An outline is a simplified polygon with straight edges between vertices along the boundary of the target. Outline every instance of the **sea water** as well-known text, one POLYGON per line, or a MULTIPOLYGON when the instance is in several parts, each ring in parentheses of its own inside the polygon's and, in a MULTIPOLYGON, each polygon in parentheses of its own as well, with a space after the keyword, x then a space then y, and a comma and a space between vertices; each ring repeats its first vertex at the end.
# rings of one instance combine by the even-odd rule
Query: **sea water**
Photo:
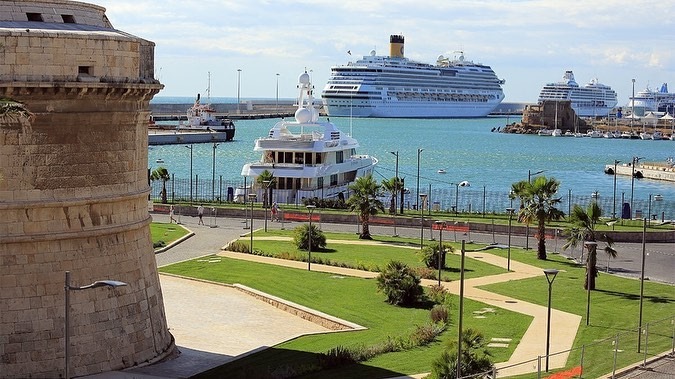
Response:
MULTIPOLYGON (((504 212, 503 208, 512 206, 507 196, 512 184, 537 174, 556 178, 560 183, 560 197, 582 199, 571 203, 595 200, 602 201, 606 208, 614 202, 614 176, 603 173, 604 166, 618 160, 623 164, 631 162, 632 157, 641 157, 643 162, 662 162, 675 155, 675 141, 663 141, 593 138, 551 137, 500 133, 494 130, 518 119, 503 117, 490 117, 477 119, 396 119, 334 118, 330 119, 344 132, 352 134, 361 145, 356 154, 369 154, 379 159, 374 174, 378 181, 394 177, 398 152, 398 171, 410 192, 406 197, 406 207, 416 203, 417 182, 419 166, 419 193, 428 193, 431 187, 432 201, 438 208, 445 209, 455 206, 460 210, 487 211, 504 212), (462 188, 456 185, 466 180, 470 185, 462 188)), ((234 141, 218 144, 214 150, 212 143, 193 145, 193 151, 183 145, 152 146, 149 152, 149 164, 151 169, 164 165, 176 178, 189 178, 192 158, 192 174, 201 180, 215 178, 235 187, 242 186, 244 181, 241 172, 243 164, 260 160, 261 153, 253 151, 255 139, 267 136, 269 129, 281 119, 236 120, 236 133, 234 141)), ((675 183, 642 179, 631 180, 629 176, 616 176, 617 215, 621 212, 621 199, 629 203, 633 186, 634 210, 642 208, 645 215, 649 206, 653 215, 665 212, 666 218, 675 218, 675 183), (649 196, 660 195, 663 200, 649 202, 649 196)))

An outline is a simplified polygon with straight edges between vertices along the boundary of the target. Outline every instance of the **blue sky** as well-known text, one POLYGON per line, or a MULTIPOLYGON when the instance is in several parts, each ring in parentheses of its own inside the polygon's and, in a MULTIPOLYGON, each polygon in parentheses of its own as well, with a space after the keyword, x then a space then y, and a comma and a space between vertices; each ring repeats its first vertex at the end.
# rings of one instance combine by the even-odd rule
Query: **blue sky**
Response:
POLYGON ((386 0, 277 0, 84 0, 107 8, 106 14, 116 28, 156 43, 156 76, 166 86, 159 96, 192 96, 207 89, 207 72, 211 72, 211 96, 237 97, 238 68, 240 70, 240 98, 275 98, 278 77, 280 98, 294 98, 298 75, 305 69, 311 70, 314 86, 319 90, 325 85, 333 65, 344 64, 376 49, 378 55, 388 55, 389 34, 404 34, 406 57, 426 63, 434 62, 439 55, 453 56, 453 52, 461 50, 467 59, 490 65, 500 78, 507 80, 504 89, 507 102, 535 102, 544 83, 560 81, 565 70, 573 70, 578 83, 582 85, 595 78, 617 90, 620 105, 624 105, 631 94, 633 77, 636 92, 646 87, 657 88, 664 82, 669 82, 671 92, 675 92, 675 1, 588 0, 584 1, 559 0, 519 1, 497 0, 386 0))

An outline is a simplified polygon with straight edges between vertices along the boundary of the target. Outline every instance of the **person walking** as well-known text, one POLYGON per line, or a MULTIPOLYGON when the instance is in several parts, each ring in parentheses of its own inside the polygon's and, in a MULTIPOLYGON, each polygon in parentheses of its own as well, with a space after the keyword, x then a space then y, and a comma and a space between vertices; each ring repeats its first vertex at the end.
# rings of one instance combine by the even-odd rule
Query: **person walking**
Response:
POLYGON ((272 221, 279 221, 278 214, 278 206, 277 202, 274 202, 271 209, 272 219, 272 221))
POLYGON ((174 215, 174 206, 172 205, 170 205, 169 216, 170 214, 170 223, 174 223, 175 222, 174 215))
POLYGON ((199 221, 198 220, 198 225, 204 225, 203 219, 204 209, 204 208, 202 204, 200 204, 197 209, 199 221))

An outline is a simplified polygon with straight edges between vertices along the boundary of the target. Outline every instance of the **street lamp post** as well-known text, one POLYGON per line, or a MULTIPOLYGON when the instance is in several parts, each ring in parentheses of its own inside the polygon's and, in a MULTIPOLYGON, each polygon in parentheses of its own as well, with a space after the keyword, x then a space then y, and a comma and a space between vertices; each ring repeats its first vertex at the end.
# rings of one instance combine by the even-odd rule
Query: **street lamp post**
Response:
MULTIPOLYGON (((395 168, 395 181, 396 179, 395 185, 398 186, 399 176, 399 152, 397 151, 391 151, 390 153, 394 155, 396 157, 395 168)), ((396 215, 397 205, 397 200, 398 194, 397 192, 394 196, 394 215, 396 215)))
MULTIPOLYGON (((588 326, 590 322, 590 312, 591 290, 591 277, 593 268, 587 263, 586 278, 587 296, 586 317, 586 325, 588 326)), ((587 261, 590 260, 591 250, 597 248, 597 242, 593 241, 585 241, 584 245, 588 250, 587 261)))
POLYGON ((613 184, 613 208, 612 219, 616 220, 616 191, 617 165, 622 161, 616 160, 614 160, 613 184))
POLYGON ((240 81, 241 73, 242 69, 237 69, 238 76, 237 79, 237 113, 240 113, 240 81))
POLYGON ((254 230, 253 219, 253 208, 254 202, 256 198, 256 194, 254 193, 249 193, 248 196, 250 203, 251 206, 250 211, 250 252, 252 255, 253 251, 253 234, 254 230))
POLYGON ((278 113, 279 101, 279 73, 276 73, 276 109, 278 113))
MULTIPOLYGON (((418 148, 417 151, 417 183, 416 194, 420 195, 420 189, 419 185, 420 175, 420 156, 424 149, 418 148)), ((418 196, 416 200, 417 203, 416 206, 418 209, 420 208, 419 203, 419 196, 418 196)))
POLYGON ((219 144, 214 142, 213 145, 213 153, 212 172, 212 200, 216 201, 215 200, 215 176, 216 156, 216 150, 219 144))
POLYGON ((422 249, 424 245, 423 243, 424 225, 424 218, 423 205, 426 199, 427 195, 428 194, 419 194, 419 198, 420 198, 422 203, 422 207, 418 208, 420 209, 421 224, 420 225, 420 249, 422 249))
POLYGON ((458 195, 459 187, 466 187, 470 186, 470 183, 469 182, 465 180, 458 183, 455 183, 456 188, 455 199, 455 214, 457 214, 458 210, 458 195))
POLYGON ((460 300, 459 298, 458 333, 457 362, 457 378, 461 378, 461 358, 462 354, 463 314, 464 286, 464 278, 465 256, 465 240, 462 240, 461 247, 460 275, 460 288, 459 292, 460 300))
POLYGON ((633 204, 634 189, 635 173, 635 167, 638 162, 642 159, 644 159, 643 157, 639 157, 633 156, 632 159, 631 167, 632 171, 631 176, 631 189, 630 210, 630 219, 632 219, 632 215, 634 211, 633 204))
POLYGON ((514 208, 507 208, 506 210, 509 214, 508 235, 508 242, 507 263, 507 271, 510 271, 510 263, 511 243, 511 233, 512 217, 515 210, 514 208))
POLYGON ((551 321, 551 299, 552 285, 555 278, 559 271, 555 269, 545 269, 544 271, 548 284, 548 306, 547 327, 546 350, 546 362, 545 369, 547 373, 549 370, 550 333, 551 321))
POLYGON ((438 260, 437 265, 438 263, 438 285, 440 288, 441 284, 442 262, 443 253, 444 253, 443 241, 442 237, 443 231, 446 225, 446 221, 435 221, 435 223, 439 228, 439 243, 438 260))
POLYGON ((265 180, 261 183, 263 183, 264 191, 263 197, 264 217, 265 215, 264 224, 264 231, 267 232, 267 221, 268 217, 269 201, 268 191, 270 186, 272 182, 271 180, 265 180))
POLYGON ((311 271, 311 261, 312 239, 312 216, 313 212, 316 207, 315 205, 307 205, 306 207, 309 213, 309 217, 308 250, 308 271, 311 271))
POLYGON ((193 177, 193 146, 192 144, 188 146, 184 146, 190 150, 190 178, 189 182, 190 186, 190 204, 194 203, 193 202, 193 181, 192 183, 193 177))
POLYGON ((106 286, 112 288, 114 288, 127 285, 127 283, 113 280, 105 280, 97 281, 85 286, 71 286, 71 275, 70 271, 66 271, 65 274, 65 332, 64 330, 65 338, 65 378, 70 379, 70 372, 69 368, 70 358, 70 290, 83 290, 106 286))
POLYGON ((638 343, 637 350, 639 354, 641 347, 642 321, 643 315, 643 304, 644 282, 645 256, 646 256, 646 237, 647 219, 643 217, 643 225, 642 248, 641 266, 640 285, 640 291, 639 312, 638 343))

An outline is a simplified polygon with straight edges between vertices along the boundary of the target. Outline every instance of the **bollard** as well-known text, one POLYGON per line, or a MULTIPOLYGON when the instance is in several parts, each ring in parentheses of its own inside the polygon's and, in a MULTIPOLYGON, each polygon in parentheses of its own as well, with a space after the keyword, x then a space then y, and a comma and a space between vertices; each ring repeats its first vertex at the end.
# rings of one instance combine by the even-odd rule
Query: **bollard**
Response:
POLYGON ((613 359, 612 378, 615 378, 616 371, 617 357, 619 341, 619 334, 617 334, 615 338, 614 345, 614 355, 613 359))
POLYGON ((541 356, 538 356, 537 359, 537 379, 541 379, 541 356))
POLYGON ((648 346, 649 328, 649 324, 647 323, 644 330, 645 336, 644 354, 643 363, 643 367, 646 367, 647 355, 648 346))
POLYGON ((211 209, 213 218, 212 223, 210 226, 212 228, 217 228, 217 222, 216 218, 217 214, 217 211, 215 207, 211 207, 213 208, 211 209))
POLYGON ((581 379, 583 374, 584 369, 584 361, 585 345, 582 345, 581 352, 580 370, 579 377, 581 379))

